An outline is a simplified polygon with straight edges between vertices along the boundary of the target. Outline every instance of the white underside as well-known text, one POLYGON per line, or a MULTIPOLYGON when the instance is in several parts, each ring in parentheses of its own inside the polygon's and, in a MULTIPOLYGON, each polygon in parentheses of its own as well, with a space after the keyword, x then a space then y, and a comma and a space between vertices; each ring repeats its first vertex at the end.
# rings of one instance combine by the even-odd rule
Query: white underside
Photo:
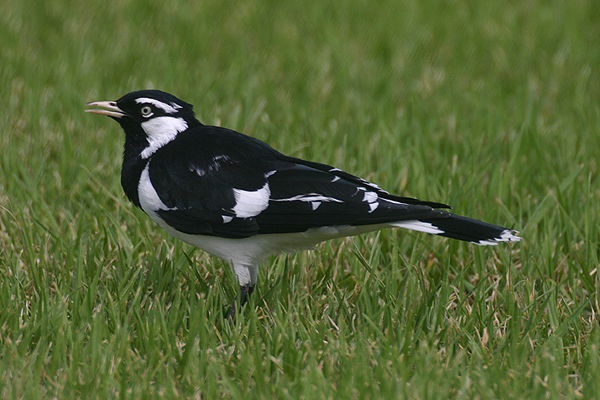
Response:
POLYGON ((301 233, 272 234, 260 235, 239 239, 233 239, 202 235, 192 235, 179 232, 175 230, 155 215, 150 215, 162 228, 175 237, 207 252, 232 264, 239 281, 240 285, 255 285, 257 280, 258 266, 269 255, 285 252, 290 252, 315 248, 318 243, 337 238, 356 235, 389 227, 391 225, 347 226, 325 227, 313 228, 301 233))
MULTIPOLYGON (((429 224, 418 221, 405 221, 392 223, 360 226, 333 226, 314 228, 298 233, 274 234, 259 235, 241 239, 233 239, 202 235, 191 235, 179 232, 175 230, 155 215, 150 215, 159 225, 176 238, 205 251, 232 264, 240 285, 255 285, 257 281, 258 265, 269 255, 285 252, 291 253, 300 250, 313 249, 318 243, 337 238, 358 235, 387 228, 401 227, 401 228, 435 234, 444 232, 429 224)), ((502 233, 501 237, 495 240, 479 241, 478 245, 496 245, 500 242, 517 241, 521 239, 507 230, 502 233)))

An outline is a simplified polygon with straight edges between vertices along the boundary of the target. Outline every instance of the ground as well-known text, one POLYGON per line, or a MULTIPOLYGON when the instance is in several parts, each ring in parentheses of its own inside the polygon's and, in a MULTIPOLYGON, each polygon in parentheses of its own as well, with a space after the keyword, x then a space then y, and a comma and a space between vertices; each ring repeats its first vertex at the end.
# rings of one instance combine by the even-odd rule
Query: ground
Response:
POLYGON ((137 398, 600 398, 600 342, 597 268, 600 264, 600 183, 598 160, 600 145, 600 46, 600 3, 594 0, 501 2, 413 1, 348 2, 207 1, 176 4, 158 1, 44 2, 25 1, 0 3, 0 327, 0 398, 137 398), (272 257, 261 266, 258 289, 233 325, 222 318, 237 287, 226 264, 169 237, 126 200, 119 183, 123 135, 115 122, 83 113, 86 101, 114 100, 130 91, 150 88, 165 90, 194 105, 200 121, 236 129, 265 141, 286 154, 330 164, 370 180, 393 193, 452 204, 455 213, 520 230, 522 243, 483 248, 429 235, 392 230, 326 243, 314 251, 272 257))

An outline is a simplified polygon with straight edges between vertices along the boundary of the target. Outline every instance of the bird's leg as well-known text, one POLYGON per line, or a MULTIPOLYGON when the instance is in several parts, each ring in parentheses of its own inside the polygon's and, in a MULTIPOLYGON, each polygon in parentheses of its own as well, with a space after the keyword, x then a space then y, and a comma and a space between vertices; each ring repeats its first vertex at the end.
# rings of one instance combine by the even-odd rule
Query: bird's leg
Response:
POLYGON ((246 285, 240 287, 240 295, 236 297, 228 313, 227 317, 231 319, 235 317, 238 306, 238 304, 240 309, 247 301, 250 295, 254 291, 254 286, 246 285))

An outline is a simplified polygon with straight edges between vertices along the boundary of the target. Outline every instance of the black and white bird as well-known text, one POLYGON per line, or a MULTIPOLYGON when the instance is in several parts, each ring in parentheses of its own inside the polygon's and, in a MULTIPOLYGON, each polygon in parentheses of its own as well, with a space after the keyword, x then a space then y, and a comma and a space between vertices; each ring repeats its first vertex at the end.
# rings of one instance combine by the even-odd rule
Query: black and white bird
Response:
MULTIPOLYGON (((240 285, 240 304, 244 304, 257 283, 258 264, 271 254, 313 248, 316 244, 330 239, 360 234, 385 228, 397 227, 434 234, 482 245, 495 245, 500 242, 515 242, 521 240, 516 231, 449 213, 448 205, 393 195, 374 184, 331 166, 284 155, 261 141, 229 129, 204 125, 195 118, 192 105, 162 91, 143 90, 127 94, 118 100, 90 102, 88 106, 99 107, 85 111, 111 117, 120 124, 125 133, 124 155, 121 182, 127 197, 170 234, 181 240, 224 260, 232 265, 240 285)), ((230 311, 231 316, 236 312, 235 302, 230 311)))

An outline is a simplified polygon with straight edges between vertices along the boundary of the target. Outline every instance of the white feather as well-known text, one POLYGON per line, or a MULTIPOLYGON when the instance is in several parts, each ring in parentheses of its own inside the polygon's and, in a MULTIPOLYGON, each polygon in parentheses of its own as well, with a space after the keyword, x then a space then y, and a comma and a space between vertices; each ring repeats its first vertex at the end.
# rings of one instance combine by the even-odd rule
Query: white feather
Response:
POLYGON ((142 151, 141 156, 144 160, 148 158, 160 148, 174 139, 177 135, 179 133, 187 129, 188 125, 184 119, 173 117, 163 116, 161 117, 156 117, 142 123, 141 124, 142 128, 146 134, 149 145, 142 151))
POLYGON ((403 221, 391 223, 389 225, 394 227, 398 227, 406 229, 418 231, 433 234, 439 234, 445 232, 436 227, 432 224, 427 222, 423 222, 415 220, 409 220, 407 221, 403 221))
POLYGON ((269 199, 271 192, 267 182, 262 188, 255 191, 247 191, 233 188, 236 204, 232 209, 238 218, 246 218, 253 217, 259 214, 267 208, 269 203, 269 199))
POLYGON ((143 211, 156 221, 158 218, 155 211, 162 210, 174 210, 166 206, 160 198, 152 184, 149 175, 149 166, 148 164, 142 172, 138 186, 138 195, 141 207, 143 211))
POLYGON ((297 195, 289 198, 277 199, 271 199, 271 201, 282 202, 300 201, 305 202, 335 202, 342 203, 343 201, 341 200, 315 193, 311 193, 309 194, 301 195, 297 195))
POLYGON ((373 203, 369 203, 369 209, 370 207, 369 213, 371 213, 375 211, 378 207, 379 206, 379 202, 371 202, 373 203))
POLYGON ((522 239, 518 236, 517 237, 518 232, 508 229, 501 232, 500 237, 496 238, 492 238, 488 240, 481 240, 475 243, 483 246, 488 245, 496 245, 500 242, 517 242, 522 239))
POLYGON ((365 191, 364 194, 363 201, 366 202, 371 203, 376 202, 379 196, 374 192, 365 191))

